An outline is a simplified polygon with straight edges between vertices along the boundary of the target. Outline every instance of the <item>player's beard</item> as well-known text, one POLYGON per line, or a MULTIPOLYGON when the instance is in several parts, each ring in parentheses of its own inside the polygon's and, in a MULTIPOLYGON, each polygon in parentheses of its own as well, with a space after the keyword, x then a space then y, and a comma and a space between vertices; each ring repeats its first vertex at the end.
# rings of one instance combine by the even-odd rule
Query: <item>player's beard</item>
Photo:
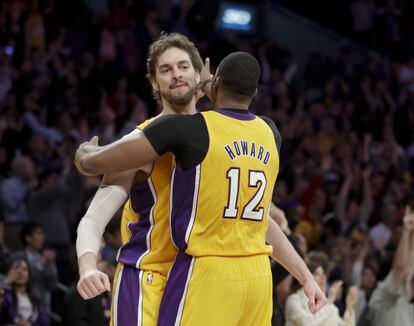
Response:
POLYGON ((186 92, 180 93, 175 93, 173 90, 169 89, 168 91, 164 92, 160 90, 160 94, 162 98, 163 98, 169 103, 175 105, 186 105, 191 102, 191 101, 195 95, 198 91, 197 85, 194 82, 194 86, 187 83, 188 90, 186 92))

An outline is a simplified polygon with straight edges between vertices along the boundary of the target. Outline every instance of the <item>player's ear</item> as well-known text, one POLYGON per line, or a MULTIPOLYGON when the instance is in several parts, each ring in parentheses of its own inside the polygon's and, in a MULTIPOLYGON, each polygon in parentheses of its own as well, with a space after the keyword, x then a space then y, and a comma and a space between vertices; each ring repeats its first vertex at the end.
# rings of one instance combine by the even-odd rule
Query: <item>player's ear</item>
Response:
POLYGON ((201 72, 195 71, 195 76, 196 84, 199 84, 201 80, 200 73, 201 72))
POLYGON ((151 79, 150 82, 153 89, 153 91, 157 92, 158 90, 159 92, 159 86, 158 82, 154 79, 151 79))
POLYGON ((212 88, 217 92, 218 89, 221 85, 221 80, 219 76, 217 76, 213 79, 212 88))

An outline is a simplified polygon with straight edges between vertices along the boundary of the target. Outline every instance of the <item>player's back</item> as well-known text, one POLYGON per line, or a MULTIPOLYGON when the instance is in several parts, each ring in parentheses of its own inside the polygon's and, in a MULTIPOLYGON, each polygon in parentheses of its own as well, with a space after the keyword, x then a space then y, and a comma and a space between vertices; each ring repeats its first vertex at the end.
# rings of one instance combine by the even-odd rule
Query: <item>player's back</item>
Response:
POLYGON ((279 166, 279 158, 274 131, 263 119, 247 112, 239 113, 226 110, 201 113, 205 121, 209 137, 208 151, 202 162, 195 167, 184 171, 178 167, 174 168, 171 192, 171 220, 173 241, 179 249, 184 250, 191 256, 248 256, 272 252, 271 248, 265 244, 265 236, 267 228, 267 215, 279 166))
MULTIPOLYGON (((272 279, 268 255, 271 251, 271 247, 266 245, 267 216, 279 165, 279 158, 276 140, 277 130, 272 121, 267 121, 246 111, 218 110, 201 113, 192 117, 175 119, 176 124, 188 119, 188 127, 193 123, 197 132, 188 131, 187 141, 190 145, 174 151, 179 166, 174 168, 171 186, 171 230, 174 243, 180 250, 168 277, 161 304, 158 325, 239 325, 270 325, 272 309, 272 279), (195 160, 190 157, 199 156, 195 160)), ((151 131, 147 131, 147 135, 152 139, 151 131)))

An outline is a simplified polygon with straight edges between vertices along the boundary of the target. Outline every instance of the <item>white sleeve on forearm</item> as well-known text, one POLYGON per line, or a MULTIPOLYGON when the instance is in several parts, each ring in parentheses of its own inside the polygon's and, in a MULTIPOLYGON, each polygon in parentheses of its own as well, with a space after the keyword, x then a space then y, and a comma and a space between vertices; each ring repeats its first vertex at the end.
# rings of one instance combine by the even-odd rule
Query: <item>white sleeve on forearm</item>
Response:
POLYGON ((81 220, 77 229, 77 234, 76 249, 78 258, 87 252, 91 252, 98 256, 102 237, 106 226, 117 211, 123 204, 127 198, 128 194, 121 186, 110 185, 110 186, 100 187, 96 193, 86 213, 81 220))

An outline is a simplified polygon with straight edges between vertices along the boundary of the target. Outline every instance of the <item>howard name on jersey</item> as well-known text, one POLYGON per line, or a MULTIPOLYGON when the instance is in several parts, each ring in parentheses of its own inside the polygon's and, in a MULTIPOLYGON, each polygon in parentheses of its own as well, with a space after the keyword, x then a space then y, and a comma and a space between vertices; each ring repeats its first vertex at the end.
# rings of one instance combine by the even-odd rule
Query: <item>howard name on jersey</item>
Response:
POLYGON ((249 156, 258 160, 262 162, 263 164, 267 165, 269 161, 270 157, 270 152, 263 146, 259 144, 258 146, 254 141, 243 140, 234 140, 231 144, 227 144, 223 147, 228 156, 232 161, 241 156, 245 157, 249 156))

